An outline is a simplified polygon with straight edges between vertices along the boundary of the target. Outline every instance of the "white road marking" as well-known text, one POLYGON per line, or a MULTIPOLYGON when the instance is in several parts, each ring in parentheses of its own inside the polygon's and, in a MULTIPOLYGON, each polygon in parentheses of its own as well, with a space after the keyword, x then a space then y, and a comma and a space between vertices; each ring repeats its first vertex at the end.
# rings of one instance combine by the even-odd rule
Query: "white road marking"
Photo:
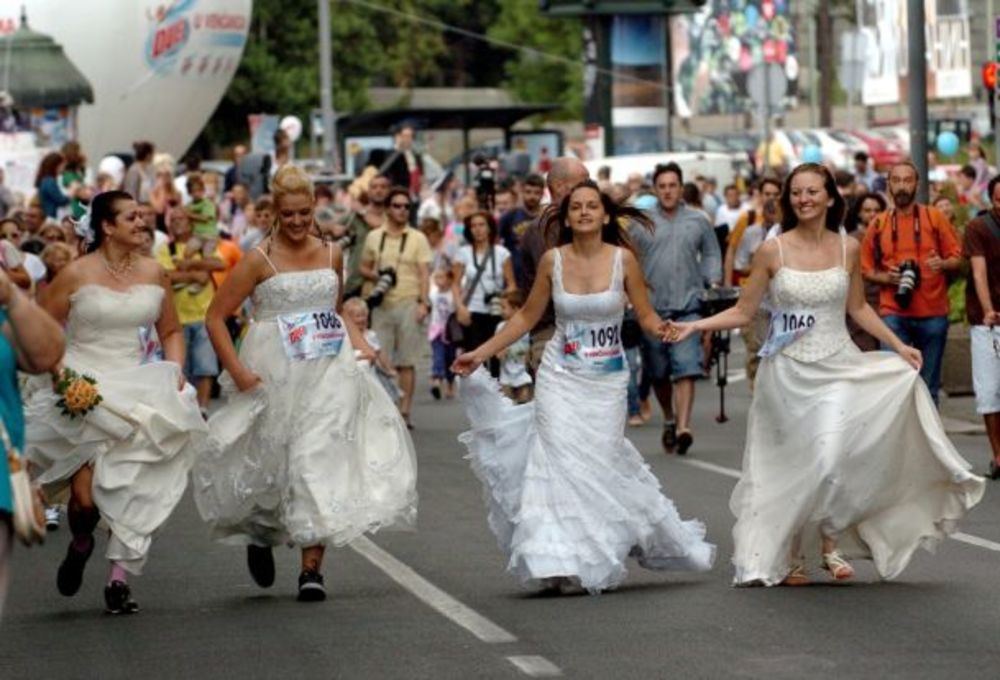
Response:
MULTIPOLYGON (((734 468, 727 467, 696 459, 684 458, 677 458, 678 462, 682 463, 689 466, 701 469, 732 478, 738 480, 741 476, 741 471, 734 468)), ((992 541, 962 532, 955 532, 947 537, 957 541, 996 552, 1000 552, 1000 543, 992 541)))
POLYGON ((465 605, 419 575, 413 569, 384 550, 367 538, 361 536, 350 544, 353 549, 372 563, 398 584, 443 616, 472 634, 480 640, 491 644, 517 642, 517 637, 465 605))
POLYGON ((535 677, 557 677, 562 675, 562 671, 556 666, 542 656, 510 656, 506 659, 528 676, 535 677))

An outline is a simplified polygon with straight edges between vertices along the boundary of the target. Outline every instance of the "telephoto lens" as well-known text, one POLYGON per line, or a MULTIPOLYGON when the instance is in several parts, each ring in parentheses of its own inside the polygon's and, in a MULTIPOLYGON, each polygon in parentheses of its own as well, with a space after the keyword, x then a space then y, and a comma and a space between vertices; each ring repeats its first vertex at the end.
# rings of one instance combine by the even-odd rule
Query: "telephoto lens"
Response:
POLYGON ((391 268, 380 269, 378 278, 373 288, 365 300, 369 308, 374 308, 382 304, 385 294, 395 286, 397 279, 395 271, 391 268))
POLYGON ((895 299, 897 303, 901 308, 905 309, 909 307, 912 301, 913 293, 920 283, 920 272, 919 267, 915 261, 911 260, 907 260, 899 264, 900 278, 895 295, 895 299))

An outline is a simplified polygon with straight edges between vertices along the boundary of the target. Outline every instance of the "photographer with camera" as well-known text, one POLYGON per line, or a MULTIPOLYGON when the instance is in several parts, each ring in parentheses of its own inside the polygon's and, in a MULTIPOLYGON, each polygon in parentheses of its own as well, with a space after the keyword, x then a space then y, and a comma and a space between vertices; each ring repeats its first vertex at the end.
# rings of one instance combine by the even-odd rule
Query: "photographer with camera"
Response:
POLYGON ((958 272, 961 265, 961 246, 951 224, 938 209, 916 203, 916 194, 919 177, 915 164, 905 160, 890 168, 888 186, 894 207, 879 214, 865 234, 861 254, 861 266, 864 279, 880 285, 879 312, 890 329, 905 343, 921 351, 924 361, 920 373, 930 392, 934 402, 938 402, 941 367, 949 325, 948 320, 949 309, 947 272, 958 272))
MULTIPOLYGON (((494 335, 497 326, 502 319, 501 306, 501 297, 504 291, 516 289, 509 250, 496 242, 498 229, 492 214, 486 211, 477 211, 465 219, 465 236, 467 243, 458 250, 453 266, 453 296, 456 306, 456 318, 464 329, 460 345, 463 349, 470 350, 480 346, 494 335)), ((490 370, 494 377, 499 377, 499 360, 490 362, 490 370)))
POLYGON ((360 271, 366 282, 361 292, 372 312, 372 326, 389 356, 395 359, 402 396, 399 409, 408 425, 415 382, 414 366, 427 345, 427 338, 422 326, 429 313, 429 275, 432 251, 424 234, 408 225, 411 204, 408 189, 394 186, 388 193, 386 221, 384 226, 370 232, 364 242, 360 271))

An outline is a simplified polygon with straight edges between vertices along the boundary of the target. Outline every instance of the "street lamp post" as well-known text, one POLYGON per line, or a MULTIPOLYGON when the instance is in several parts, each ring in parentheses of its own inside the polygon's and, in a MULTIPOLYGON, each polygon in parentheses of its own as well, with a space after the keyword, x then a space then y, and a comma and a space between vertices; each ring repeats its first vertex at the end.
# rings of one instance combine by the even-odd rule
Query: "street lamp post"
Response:
POLYGON ((908 95, 911 141, 911 154, 918 171, 919 177, 917 200, 922 203, 928 202, 928 154, 927 131, 928 124, 927 101, 925 17, 924 0, 908 0, 908 79, 908 95))
POLYGON ((320 61, 320 97, 322 125, 322 152, 324 164, 329 164, 330 170, 334 172, 338 170, 339 161, 337 151, 337 136, 332 84, 333 75, 330 16, 330 0, 318 0, 319 57, 320 61))

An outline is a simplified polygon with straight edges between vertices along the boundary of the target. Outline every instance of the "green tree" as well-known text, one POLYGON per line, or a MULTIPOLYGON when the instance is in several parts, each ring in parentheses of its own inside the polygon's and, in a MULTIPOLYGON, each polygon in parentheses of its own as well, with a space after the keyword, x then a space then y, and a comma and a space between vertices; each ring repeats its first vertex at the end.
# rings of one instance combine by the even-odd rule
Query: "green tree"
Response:
POLYGON ((550 18, 540 13, 538 0, 505 0, 495 23, 488 31, 489 37, 509 43, 521 45, 570 60, 574 63, 553 60, 535 53, 523 51, 512 55, 505 65, 506 77, 503 85, 525 103, 558 103, 563 105, 556 117, 564 119, 579 119, 582 115, 582 22, 574 18, 550 18))

